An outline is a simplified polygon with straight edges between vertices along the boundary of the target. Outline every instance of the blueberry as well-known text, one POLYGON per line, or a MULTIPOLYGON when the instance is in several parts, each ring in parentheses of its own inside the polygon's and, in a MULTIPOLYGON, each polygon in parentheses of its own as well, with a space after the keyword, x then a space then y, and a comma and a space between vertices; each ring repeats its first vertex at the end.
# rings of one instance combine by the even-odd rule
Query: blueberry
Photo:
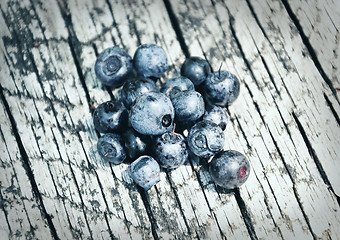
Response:
POLYGON ((110 87, 114 87, 114 88, 122 86, 125 80, 125 77, 131 72, 133 68, 132 59, 131 57, 125 50, 118 47, 111 47, 113 48, 108 48, 101 52, 98 57, 95 64, 95 71, 96 75, 101 82, 105 85, 110 87))
POLYGON ((124 148, 122 139, 119 134, 111 133, 106 133, 100 137, 97 143, 97 149, 99 153, 100 156, 104 159, 114 164, 119 164, 123 162, 126 158, 126 152, 124 148))
POLYGON ((129 114, 131 126, 138 132, 145 135, 160 135, 164 133, 172 130, 173 121, 174 117, 174 109, 170 99, 164 94, 159 92, 148 92, 138 97, 134 105, 132 106, 129 114))
POLYGON ((249 162, 245 156, 239 152, 234 150, 229 150, 225 151, 222 151, 213 157, 209 165, 209 171, 212 178, 216 184, 223 187, 228 189, 232 189, 240 186, 248 179, 250 171, 250 166, 249 162))
POLYGON ((160 181, 160 167, 158 163, 155 159, 150 156, 146 155, 144 155, 137 158, 134 162, 133 161, 129 167, 129 172, 131 177, 135 183, 146 190, 148 190, 154 185, 160 181))
POLYGON ((112 100, 103 103, 98 106, 94 111, 93 115, 93 119, 94 125, 97 130, 102 133, 105 133, 117 131, 121 131, 126 127, 128 119, 128 112, 126 108, 122 102, 117 100, 112 100))
POLYGON ((182 76, 177 77, 171 78, 165 81, 162 85, 161 91, 169 96, 170 96, 174 93, 178 92, 179 91, 191 90, 194 91, 195 89, 194 85, 191 80, 186 77, 182 76))
POLYGON ((199 57, 190 57, 186 59, 182 65, 181 70, 181 75, 182 75, 188 78, 193 82, 195 86, 197 86, 203 82, 204 82, 206 78, 211 72, 210 66, 209 65, 207 61, 199 57))
POLYGON ((204 100, 200 93, 190 90, 185 90, 187 91, 182 91, 175 93, 171 95, 171 99, 173 106, 175 110, 175 116, 176 120, 183 121, 193 121, 198 119, 204 114, 205 108, 204 100))
POLYGON ((231 73, 227 71, 223 71, 214 72, 209 75, 204 83, 203 87, 206 97, 214 104, 220 106, 225 107, 229 105, 236 100, 239 94, 240 90, 240 83, 237 77, 231 73))
POLYGON ((160 163, 161 167, 168 169, 175 169, 186 161, 188 157, 188 152, 184 137, 177 133, 173 133, 167 132, 155 138, 154 143, 154 158, 160 163))
POLYGON ((224 134, 221 128, 217 124, 204 120, 203 120, 196 123, 189 131, 187 139, 189 148, 194 154, 200 157, 208 158, 213 156, 219 152, 223 149, 225 139, 224 134))
POLYGON ((152 91, 154 92, 158 92, 160 91, 158 86, 157 86, 155 82, 149 79, 139 78, 129 78, 125 83, 120 93, 121 94, 121 98, 127 108, 130 109, 131 105, 133 105, 138 96, 144 93, 152 91))
POLYGON ((150 136, 143 135, 137 132, 131 128, 128 128, 122 135, 122 137, 124 141, 124 145, 127 152, 127 154, 129 158, 134 160, 140 156, 143 155, 147 154, 151 145, 151 141, 150 136))
POLYGON ((220 126, 223 131, 225 130, 228 122, 228 116, 224 108, 223 108, 219 106, 207 104, 206 106, 206 110, 203 116, 203 120, 207 120, 215 123, 219 126, 220 126))
POLYGON ((133 61, 134 63, 135 68, 138 73, 144 77, 147 77, 160 78, 163 74, 168 68, 168 61, 166 53, 163 48, 157 45, 153 44, 143 44, 138 47, 134 55, 133 61))

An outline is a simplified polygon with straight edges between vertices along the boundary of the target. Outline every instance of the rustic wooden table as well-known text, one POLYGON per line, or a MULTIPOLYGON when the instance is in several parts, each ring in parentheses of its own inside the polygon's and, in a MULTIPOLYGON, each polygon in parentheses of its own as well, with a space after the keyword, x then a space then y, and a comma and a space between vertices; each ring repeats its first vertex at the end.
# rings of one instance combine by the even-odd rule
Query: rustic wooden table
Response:
POLYGON ((340 73, 340 2, 336 0, 315 1, 283 0, 212 1, 170 0, 121 1, 117 0, 0 0, 0 7, 0 116, 1 120, 0 137, 0 239, 340 239, 340 177, 339 79, 340 73), (96 57, 103 49, 113 46, 124 47, 132 56, 138 45, 144 43, 157 43, 167 51, 171 67, 161 81, 178 74, 186 55, 205 57, 216 71, 222 62, 222 68, 234 73, 241 81, 240 97, 228 109, 230 119, 226 131, 225 149, 233 149, 244 153, 250 160, 252 171, 248 181, 239 189, 228 191, 214 185, 207 171, 207 166, 192 158, 190 163, 168 173, 162 172, 160 182, 146 192, 122 180, 122 173, 129 164, 111 165, 101 159, 96 151, 97 134, 94 130, 89 105, 92 100, 96 106, 116 94, 103 87, 96 77, 93 68, 96 57))

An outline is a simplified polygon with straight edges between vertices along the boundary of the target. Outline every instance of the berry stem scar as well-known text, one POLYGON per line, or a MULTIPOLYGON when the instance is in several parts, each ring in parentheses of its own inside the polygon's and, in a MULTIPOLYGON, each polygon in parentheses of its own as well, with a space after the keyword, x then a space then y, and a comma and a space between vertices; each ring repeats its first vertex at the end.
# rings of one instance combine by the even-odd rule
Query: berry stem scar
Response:
POLYGON ((219 69, 218 73, 219 71, 219 79, 220 77, 221 68, 223 64, 223 62, 221 62, 219 69))

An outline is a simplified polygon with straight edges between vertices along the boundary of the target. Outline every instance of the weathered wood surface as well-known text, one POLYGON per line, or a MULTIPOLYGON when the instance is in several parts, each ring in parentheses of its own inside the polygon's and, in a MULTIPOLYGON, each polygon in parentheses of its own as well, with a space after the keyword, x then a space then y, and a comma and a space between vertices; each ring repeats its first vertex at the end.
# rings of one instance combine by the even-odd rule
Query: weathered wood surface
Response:
POLYGON ((43 1, 30 0, 18 1, 2 0, 0 4, 0 96, 1 139, 0 192, 0 239, 247 239, 340 239, 340 217, 339 198, 340 190, 339 133, 339 39, 340 13, 337 1, 320 1, 312 3, 286 0, 210 1, 156 0, 134 1, 49 0, 43 1), (132 55, 140 43, 157 43, 165 48, 172 66, 162 80, 177 74, 185 57, 191 55, 205 57, 215 71, 223 61, 223 67, 237 75, 241 81, 241 95, 228 109, 231 119, 225 131, 226 137, 225 149, 234 149, 245 153, 249 159, 253 170, 247 182, 239 190, 227 191, 214 185, 208 173, 206 164, 194 158, 187 164, 169 173, 161 172, 161 182, 146 192, 122 180, 122 175, 128 164, 114 166, 101 160, 95 149, 98 136, 94 130, 89 105, 92 100, 96 105, 111 98, 117 91, 112 92, 101 85, 94 75, 93 67, 96 57, 103 49, 115 45, 125 48, 132 55))

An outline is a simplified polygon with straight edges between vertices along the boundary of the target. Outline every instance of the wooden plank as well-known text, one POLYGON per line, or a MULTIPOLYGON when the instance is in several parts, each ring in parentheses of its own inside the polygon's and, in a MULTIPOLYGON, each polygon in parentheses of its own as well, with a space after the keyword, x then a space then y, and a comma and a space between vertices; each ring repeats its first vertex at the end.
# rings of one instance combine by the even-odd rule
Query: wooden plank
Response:
MULTIPOLYGON (((327 134, 326 141, 322 133, 317 136, 318 142, 312 142, 313 149, 327 148, 331 155, 320 155, 319 159, 323 166, 335 161, 334 153, 337 140, 328 133, 339 130, 334 118, 322 99, 323 91, 330 95, 330 90, 327 85, 320 81, 316 68, 304 68, 300 66, 313 66, 310 59, 295 53, 301 53, 296 49, 304 47, 294 38, 292 44, 296 50, 290 53, 291 47, 290 43, 292 34, 287 38, 287 33, 283 34, 284 38, 275 42, 278 36, 266 29, 267 36, 272 33, 271 44, 261 41, 264 34, 259 34, 259 27, 256 28, 256 23, 251 21, 251 13, 246 11, 247 7, 228 4, 235 20, 235 30, 241 45, 245 47, 244 52, 248 61, 252 63, 253 73, 258 80, 266 80, 262 86, 273 86, 263 88, 264 95, 267 89, 273 90, 262 101, 260 95, 254 94, 253 98, 257 103, 264 120, 268 125, 271 134, 275 140, 276 147, 280 152, 290 172, 295 185, 295 193, 302 203, 302 209, 308 217, 310 226, 316 236, 320 237, 328 234, 334 237, 338 236, 335 227, 339 225, 339 214, 333 214, 333 209, 338 207, 336 198, 324 183, 324 177, 317 164, 313 161, 315 156, 307 153, 309 146, 305 144, 295 113, 299 114, 298 118, 306 119, 310 123, 307 135, 320 127, 327 134), (264 107, 274 100, 273 108, 279 111, 275 118, 272 109, 264 107), (287 49, 288 56, 282 52, 282 45, 287 49), (311 120, 317 116, 318 120, 311 124, 311 120), (301 88, 298 83, 305 78, 310 82, 301 81, 301 88), (260 56, 264 56, 264 60, 256 61, 260 56), (306 179, 313 179, 314 183, 306 182, 306 179), (308 95, 304 94, 305 88, 309 89, 308 95), (294 67, 288 70, 285 66, 290 65, 294 67), (276 80, 271 85, 271 76, 276 80), (321 206, 317 209, 310 207, 316 205, 321 206), (311 192, 305 194, 306 190, 311 188, 311 192), (264 76, 264 72, 268 72, 268 77, 264 76), (280 52, 280 58, 278 56, 275 52, 280 52), (279 58, 285 59, 284 64, 279 58), (296 148, 295 153, 291 150, 296 148), (270 51, 271 45, 274 49, 270 51), (270 59, 265 57, 271 55, 270 59), (295 162, 290 160, 296 158, 295 162), (288 95, 292 97, 290 101, 288 95), (285 130, 287 124, 287 133, 285 130), (314 215, 315 211, 319 212, 314 215)), ((264 10, 270 13, 268 5, 258 2, 253 5, 264 10)), ((269 3, 274 12, 279 11, 280 7, 274 8, 275 3, 269 3)), ((256 84, 249 84, 249 89, 256 89, 256 84)), ((326 172, 327 177, 331 177, 333 170, 326 172)), ((288 27, 281 26, 280 30, 285 31, 288 27)), ((338 184, 333 178, 334 187, 338 184)), ((267 19, 275 19, 275 17, 268 17, 267 19)), ((282 24, 282 19, 276 21, 282 24)), ((337 169, 337 164, 332 166, 337 169)))
MULTIPOLYGON (((271 45, 275 48, 276 54, 280 52, 283 45, 287 46, 284 53, 280 55, 292 59, 285 64, 290 63, 289 70, 296 68, 297 72, 295 76, 300 80, 302 84, 300 88, 292 87, 290 94, 295 94, 296 98, 294 101, 300 100, 302 104, 300 109, 302 110, 309 108, 309 112, 310 118, 305 115, 299 116, 302 126, 308 137, 308 140, 312 146, 312 150, 320 162, 320 166, 327 176, 329 182, 334 189, 335 193, 339 196, 339 182, 337 178, 337 173, 336 169, 340 169, 340 164, 336 159, 338 158, 337 149, 339 145, 339 139, 337 138, 339 131, 338 120, 331 111, 327 105, 325 100, 325 96, 332 102, 335 110, 335 115, 338 115, 339 107, 330 90, 323 81, 319 81, 320 76, 309 57, 305 57, 305 51, 298 51, 295 46, 303 46, 300 37, 296 31, 290 37, 290 30, 288 16, 284 20, 273 17, 271 11, 267 8, 260 6, 267 6, 266 2, 256 2, 252 5, 260 7, 254 9, 262 26, 266 30, 267 36, 270 40, 271 45), (274 26, 286 32, 281 34, 281 42, 272 40, 278 37, 269 30, 268 25, 274 26), (300 98, 306 90, 307 85, 309 90, 307 95, 312 95, 309 100, 300 98)), ((269 3, 276 13, 286 14, 280 4, 276 3, 269 3)), ((294 74, 287 70, 279 73, 282 79, 291 79, 294 74)), ((332 43, 325 42, 324 45, 332 45, 332 43)))
MULTIPOLYGON (((340 5, 339 1, 330 0, 328 1, 314 1, 310 2, 306 1, 294 1, 288 0, 286 4, 288 7, 289 13, 295 17, 298 23, 297 24, 301 26, 303 33, 308 39, 309 42, 316 55, 317 59, 320 63, 321 67, 328 77, 335 88, 339 88, 340 84, 339 76, 340 72, 339 65, 340 61, 339 56, 340 52, 339 41, 340 12, 339 11, 340 5)), ((337 94, 339 98, 339 93, 337 93, 337 94)))
POLYGON ((0 117, 1 121, 0 132, 0 136, 2 144, 0 146, 0 159, 1 163, 0 174, 0 188, 2 216, 0 221, 1 225, 2 238, 6 239, 25 238, 33 238, 42 239, 40 238, 52 239, 52 236, 46 220, 39 207, 39 203, 34 195, 30 183, 23 165, 16 139, 11 128, 11 123, 5 109, 4 103, 0 100, 0 117))
MULTIPOLYGON (((219 66, 221 61, 225 63, 224 68, 236 73, 248 88, 244 88, 239 100, 230 107, 231 112, 236 115, 241 128, 245 135, 249 144, 257 149, 268 149, 269 157, 275 159, 284 155, 279 167, 274 165, 270 167, 271 161, 260 155, 262 168, 267 169, 272 174, 264 175, 265 179, 258 178, 264 189, 260 194, 266 193, 266 202, 271 195, 272 202, 276 204, 281 216, 269 208, 269 213, 279 229, 280 233, 283 237, 302 236, 311 237, 309 230, 306 231, 308 224, 302 211, 289 220, 284 216, 290 216, 291 209, 299 209, 302 199, 310 199, 306 202, 303 200, 302 206, 309 210, 307 216, 312 216, 310 220, 313 224, 313 229, 319 236, 323 234, 336 234, 335 227, 339 224, 337 216, 329 218, 327 217, 333 214, 332 207, 338 208, 333 194, 328 191, 312 158, 308 155, 298 154, 299 158, 293 157, 302 150, 306 153, 307 149, 301 138, 300 132, 295 124, 286 132, 285 122, 281 120, 281 114, 285 114, 287 123, 292 122, 293 118, 286 109, 289 102, 289 93, 282 93, 276 102, 275 85, 270 82, 270 75, 263 76, 267 71, 261 60, 258 53, 249 60, 251 70, 262 75, 252 80, 251 76, 252 72, 247 71, 247 67, 238 49, 237 40, 247 55, 256 50, 256 46, 249 43, 250 39, 255 42, 259 36, 239 35, 235 40, 230 28, 231 24, 228 11, 232 12, 235 23, 234 31, 238 34, 244 34, 256 28, 256 24, 247 5, 228 2, 224 5, 217 2, 214 11, 208 3, 197 6, 192 3, 172 2, 182 29, 187 29, 190 23, 197 32, 188 34, 183 30, 184 39, 189 43, 199 43, 187 46, 193 55, 203 55, 198 47, 202 48, 212 66, 219 66), (318 199, 321 209, 327 209, 321 218, 309 211, 310 202, 313 206, 321 189, 326 196, 322 199, 318 199), (286 161, 300 158, 307 158, 309 170, 302 170, 299 162, 286 161), (272 176, 279 177, 279 188, 270 187, 274 182, 263 183, 266 178, 271 180, 272 176), (309 176, 316 180, 313 185, 303 183, 294 179, 295 177, 305 179, 309 176), (256 136, 264 136, 262 145, 266 148, 251 144, 256 136), (310 193, 305 191, 298 191, 313 186, 314 190, 310 193), (277 111, 277 102, 283 98, 281 108, 277 111), (295 176, 295 167, 300 170, 301 177, 295 176), (291 152, 297 144, 301 143, 296 153, 291 152), (195 19, 194 16, 203 16, 203 20, 195 19), (317 226, 322 222, 324 232, 320 234, 322 227, 317 226), (258 116, 255 124, 246 124, 253 122, 255 116, 258 116), (294 140, 290 140, 290 134, 294 133, 294 140), (259 116, 255 107, 260 106, 259 116), (253 128, 258 125, 259 131, 253 128), (285 146, 288 140, 290 147, 285 146), (257 104, 251 104, 255 99, 257 104), (249 113, 243 113, 247 108, 249 113), (280 201, 276 199, 285 199, 286 201, 280 201), (333 227, 328 227, 329 222, 333 227), (203 38, 199 36, 210 36, 203 38), (274 122, 273 117, 277 118, 274 122), (218 16, 217 20, 215 10, 218 16)), ((274 226, 264 219, 256 219, 253 222, 257 236, 267 236, 267 231, 274 226), (263 222, 266 226, 261 226, 263 222)), ((256 211, 256 205, 251 206, 255 193, 249 194, 241 190, 241 194, 245 199, 249 211, 256 211), (246 196, 251 195, 251 200, 246 196)), ((266 54, 269 50, 259 44, 258 49, 266 54)), ((253 213, 252 217, 259 218, 260 213, 253 213)), ((279 89, 285 89, 283 84, 279 89)), ((328 90, 324 83, 324 89, 328 90)), ((285 69, 281 64, 280 68, 285 69)), ((301 94, 294 97, 301 97, 301 94)))
MULTIPOLYGON (((103 195, 98 175, 89 164, 87 156, 77 132, 82 129, 82 119, 89 113, 84 91, 77 75, 68 42, 61 41, 57 42, 53 39, 48 42, 41 42, 38 48, 28 50, 32 53, 29 63, 36 67, 31 73, 28 69, 28 75, 19 72, 12 64, 11 68, 12 72, 19 73, 26 83, 27 88, 23 88, 23 92, 33 89, 29 96, 34 96, 33 101, 25 99, 31 116, 24 114, 20 108, 15 109, 14 103, 19 102, 26 107, 25 103, 15 98, 13 99, 6 95, 16 118, 21 119, 23 123, 27 122, 27 117, 32 117, 27 129, 33 128, 31 132, 24 132, 25 124, 20 125, 20 136, 25 140, 30 138, 36 139, 38 155, 42 155, 41 160, 48 159, 54 163, 47 167, 46 175, 42 174, 44 169, 38 161, 32 161, 32 168, 40 172, 35 177, 41 188, 41 192, 44 196, 46 191, 51 191, 54 184, 60 197, 64 200, 65 214, 53 214, 57 220, 58 216, 63 223, 69 222, 73 236, 84 237, 105 238, 116 237, 125 238, 129 236, 123 212, 118 208, 108 212, 106 202, 115 197, 115 195, 108 195, 108 200, 103 195), (50 171, 54 182, 46 181, 51 179, 47 172, 50 171), (110 228, 115 230, 114 234, 110 232, 110 228), (60 79, 66 79, 65 83, 60 79)), ((107 165, 105 173, 107 179, 112 179, 112 171, 107 165)), ((58 226, 57 230, 60 235, 67 231, 67 226, 58 226)), ((49 206, 56 205, 56 201, 49 201, 45 199, 49 206)), ((32 150, 32 146, 24 141, 27 149, 32 150)), ((35 153, 29 152, 28 154, 33 160, 35 153)), ((19 86, 21 79, 14 79, 19 86)), ((14 62, 19 60, 7 57, 14 62)), ((54 12, 56 9, 44 8, 54 12)), ((14 91, 17 89, 6 89, 6 91, 14 91)), ((28 33, 36 29, 27 29, 28 33)), ((55 199, 55 195, 47 196, 55 199)), ((111 181, 105 181, 110 186, 111 181)), ((20 11, 23 11, 23 6, 21 6, 20 11)), ((6 46, 8 50, 11 46, 6 46)), ((14 47, 13 52, 17 52, 14 47)), ((54 208, 48 210, 54 211, 54 208)))
MULTIPOLYGON (((172 185, 168 183, 165 174, 161 174, 162 181, 155 188, 148 191, 148 198, 157 223, 158 237, 163 238, 167 238, 170 236, 187 236, 191 238, 197 234, 199 236, 208 236, 209 233, 219 235, 218 225, 211 214, 209 208, 208 203, 205 203, 205 212, 200 212, 200 208, 193 209, 192 206, 197 204, 195 195, 200 194, 200 198, 204 198, 201 192, 194 195, 185 194, 186 198, 182 197, 183 191, 201 191, 201 187, 197 183, 196 174, 187 166, 182 170, 178 169, 179 173, 174 177, 170 174, 170 181, 175 180, 177 184, 172 185), (188 185, 180 184, 188 180, 182 176, 177 180, 177 175, 188 175, 188 171, 191 175, 192 183, 188 185), (177 206, 176 215, 170 206, 177 206), (205 219, 197 221, 195 214, 200 218, 205 216, 205 219), (202 227, 213 223, 214 228, 202 227), (180 208, 185 208, 181 214, 180 208), (190 222, 190 227, 185 226, 190 222), (185 168, 189 168, 189 171, 185 168)), ((154 42, 163 46, 168 53, 171 63, 175 66, 179 66, 184 60, 184 56, 177 41, 174 40, 175 36, 171 26, 171 22, 163 4, 156 1, 148 1, 141 7, 133 3, 122 3, 118 2, 111 3, 113 16, 117 25, 117 30, 111 32, 116 43, 127 48, 132 54, 139 43, 145 43, 154 42), (168 31, 172 32, 173 37, 169 37, 168 31), (129 25, 135 27, 127 31, 129 25), (125 40, 123 43, 118 41, 121 38, 125 40), (120 38, 115 33, 120 33, 120 38), (133 35, 130 31, 135 31, 133 35), (132 20, 137 18, 138 21, 132 20)), ((236 202, 234 204, 222 207, 224 211, 239 213, 235 215, 234 222, 241 223, 240 231, 247 237, 245 226, 238 209, 236 202)), ((90 34, 93 38, 99 52, 110 44, 105 44, 102 38, 90 34)), ((89 77, 86 81, 90 94, 98 84, 93 84, 93 77, 89 77)), ((76 37, 82 42, 89 44, 87 40, 92 37, 80 37, 82 33, 76 37)), ((89 63, 83 71, 89 73, 93 63, 89 63)), ((165 79, 178 70, 179 69, 173 69, 166 75, 165 79)), ((225 232, 233 232, 227 227, 222 229, 225 232)), ((74 21, 72 25, 83 23, 74 21)), ((99 23, 104 21, 104 18, 97 21, 99 23)), ((84 24, 93 24, 88 22, 84 24)), ((108 36, 104 39, 110 39, 108 36)), ((95 30, 95 27, 90 28, 95 30)))

